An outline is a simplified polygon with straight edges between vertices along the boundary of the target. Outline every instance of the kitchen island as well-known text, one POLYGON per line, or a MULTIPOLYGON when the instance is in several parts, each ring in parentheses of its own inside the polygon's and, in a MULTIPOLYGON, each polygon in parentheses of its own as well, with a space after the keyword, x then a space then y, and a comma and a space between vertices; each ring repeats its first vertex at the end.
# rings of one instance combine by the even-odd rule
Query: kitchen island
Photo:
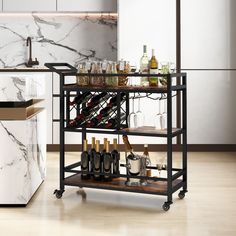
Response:
POLYGON ((0 184, 1 188, 0 201, 0 205, 25 205, 29 202, 33 195, 45 179, 46 173, 46 112, 43 106, 43 100, 45 97, 45 78, 43 73, 24 73, 27 72, 44 72, 44 70, 23 68, 17 69, 10 69, 0 69, 1 74, 0 87, 0 146, 1 150, 0 163, 0 184))

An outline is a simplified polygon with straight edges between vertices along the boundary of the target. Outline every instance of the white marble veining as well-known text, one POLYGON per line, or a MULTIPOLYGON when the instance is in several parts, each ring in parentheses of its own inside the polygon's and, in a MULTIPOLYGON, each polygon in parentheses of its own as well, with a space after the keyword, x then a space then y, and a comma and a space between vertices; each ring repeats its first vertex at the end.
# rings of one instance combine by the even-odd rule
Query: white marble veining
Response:
POLYGON ((0 147, 1 151, 0 164, 0 184, 1 188, 0 199, 0 204, 27 204, 30 199, 45 178, 46 172, 46 129, 45 125, 46 119, 46 115, 44 111, 27 120, 17 121, 0 121, 0 147))
POLYGON ((117 19, 113 16, 99 16, 71 15, 55 15, 34 13, 32 14, 20 14, 4 15, 0 16, 0 34, 1 38, 0 43, 0 67, 7 68, 22 66, 27 61, 28 55, 28 49, 26 46, 26 39, 28 36, 32 37, 33 53, 33 58, 37 57, 41 66, 46 62, 68 62, 76 67, 79 62, 89 58, 94 59, 102 59, 106 58, 110 60, 116 60, 117 54, 117 19))
POLYGON ((45 93, 45 74, 43 73, 30 73, 26 74, 22 73, 2 73, 1 75, 0 90, 0 101, 27 101, 31 99, 42 98, 44 97, 45 93))

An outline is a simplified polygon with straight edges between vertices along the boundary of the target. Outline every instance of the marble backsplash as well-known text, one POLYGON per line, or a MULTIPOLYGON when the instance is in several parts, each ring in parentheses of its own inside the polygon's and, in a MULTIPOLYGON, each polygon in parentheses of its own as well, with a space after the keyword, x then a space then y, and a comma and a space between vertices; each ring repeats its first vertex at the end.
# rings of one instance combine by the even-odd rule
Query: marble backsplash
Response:
POLYGON ((97 60, 106 58, 110 60, 116 60, 117 56, 117 18, 114 16, 105 16, 78 14, 69 15, 65 14, 55 15, 34 13, 30 14, 0 14, 0 68, 10 68, 24 65, 28 58, 28 49, 26 46, 26 39, 28 36, 32 37, 32 45, 33 49, 32 54, 33 60, 36 56, 42 67, 45 62, 67 62, 75 66, 79 63, 89 58, 97 60))

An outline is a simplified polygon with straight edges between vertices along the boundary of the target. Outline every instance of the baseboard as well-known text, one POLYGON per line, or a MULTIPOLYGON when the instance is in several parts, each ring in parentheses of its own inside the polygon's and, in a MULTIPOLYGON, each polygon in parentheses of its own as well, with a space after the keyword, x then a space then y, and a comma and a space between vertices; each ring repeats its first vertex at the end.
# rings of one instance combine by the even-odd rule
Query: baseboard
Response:
MULTIPOLYGON (((191 152, 236 152, 236 144, 189 144, 188 147, 188 151, 191 152)), ((66 144, 65 147, 65 151, 70 152, 82 151, 81 150, 81 145, 71 144, 66 144)), ((151 144, 147 147, 149 147, 149 151, 156 152, 162 151, 166 151, 166 145, 159 145, 151 144)), ((50 152, 57 152, 61 149, 60 148, 59 144, 48 144, 47 147, 47 151, 50 152)), ((132 145, 134 150, 136 151, 140 151, 142 152, 144 148, 142 144, 136 144, 132 145)), ((174 144, 173 147, 173 151, 177 152, 182 150, 182 149, 181 145, 174 144)), ((117 147, 121 151, 125 151, 125 148, 123 144, 122 144, 117 147)))

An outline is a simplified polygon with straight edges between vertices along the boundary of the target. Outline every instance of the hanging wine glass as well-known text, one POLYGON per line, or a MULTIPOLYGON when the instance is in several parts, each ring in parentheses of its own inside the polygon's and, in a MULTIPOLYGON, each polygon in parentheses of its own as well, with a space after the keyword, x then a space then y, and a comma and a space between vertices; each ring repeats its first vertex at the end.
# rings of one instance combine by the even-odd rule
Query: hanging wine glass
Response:
POLYGON ((135 128, 136 127, 135 120, 135 115, 136 115, 134 111, 134 97, 132 100, 132 112, 129 114, 128 119, 128 124, 129 128, 135 128))
POLYGON ((138 127, 143 127, 144 125, 144 115, 141 111, 140 106, 140 96, 138 99, 138 110, 135 114, 135 126, 138 127))
POLYGON ((167 107, 166 103, 167 99, 165 99, 167 98, 163 99, 164 111, 161 116, 161 127, 162 129, 166 129, 167 127, 167 107))
POLYGON ((162 129, 161 122, 161 116, 162 118, 161 109, 161 102, 159 98, 158 100, 158 112, 155 117, 154 122, 155 122, 154 126, 155 124, 155 129, 159 130, 162 129))

